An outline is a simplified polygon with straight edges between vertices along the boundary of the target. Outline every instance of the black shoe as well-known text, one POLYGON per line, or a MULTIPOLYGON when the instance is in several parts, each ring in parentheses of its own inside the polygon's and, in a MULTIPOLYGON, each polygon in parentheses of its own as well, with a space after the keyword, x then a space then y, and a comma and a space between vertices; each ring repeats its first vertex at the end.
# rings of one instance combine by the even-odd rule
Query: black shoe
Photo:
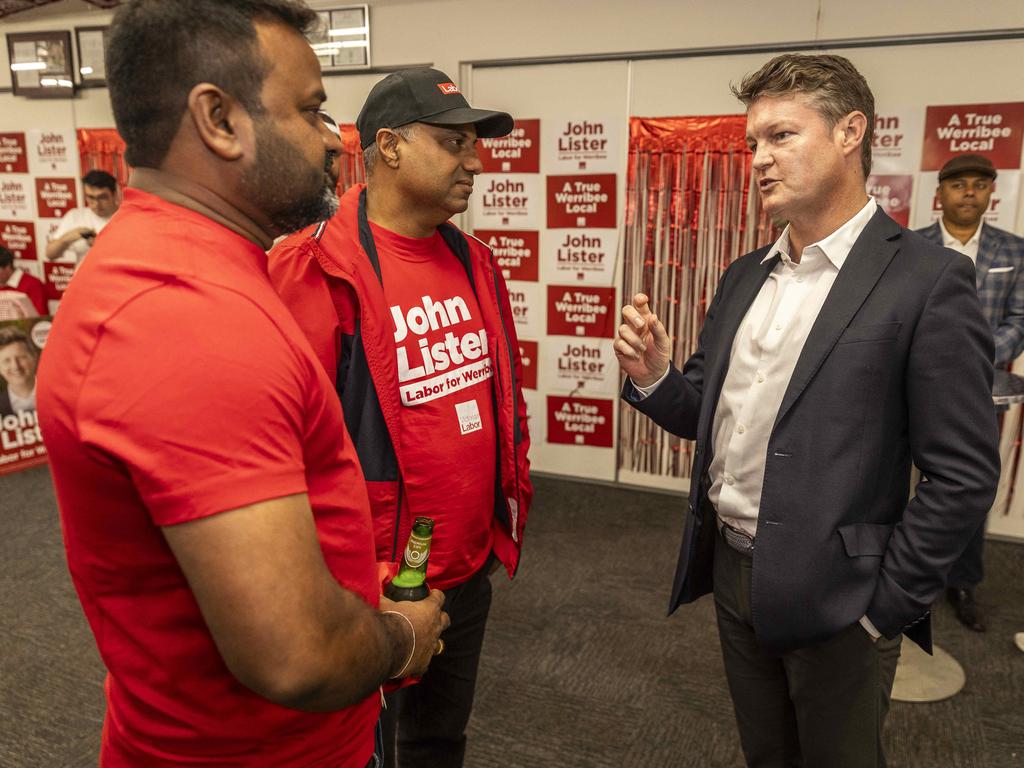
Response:
POLYGON ((980 611, 974 600, 973 590, 969 588, 947 588, 946 593, 947 599, 954 608, 956 617, 961 624, 976 632, 986 632, 986 627, 982 621, 980 611))

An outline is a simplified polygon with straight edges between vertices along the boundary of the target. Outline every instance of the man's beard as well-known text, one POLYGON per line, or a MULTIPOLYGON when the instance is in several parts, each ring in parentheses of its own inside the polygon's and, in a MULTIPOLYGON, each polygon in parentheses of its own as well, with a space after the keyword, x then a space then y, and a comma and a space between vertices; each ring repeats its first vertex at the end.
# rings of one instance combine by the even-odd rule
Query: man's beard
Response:
POLYGON ((270 221, 277 234, 295 232, 315 223, 328 219, 338 210, 338 199, 328 171, 336 153, 326 151, 323 168, 313 168, 301 153, 278 133, 268 119, 256 118, 257 152, 255 162, 242 176, 242 182, 251 201, 270 221))

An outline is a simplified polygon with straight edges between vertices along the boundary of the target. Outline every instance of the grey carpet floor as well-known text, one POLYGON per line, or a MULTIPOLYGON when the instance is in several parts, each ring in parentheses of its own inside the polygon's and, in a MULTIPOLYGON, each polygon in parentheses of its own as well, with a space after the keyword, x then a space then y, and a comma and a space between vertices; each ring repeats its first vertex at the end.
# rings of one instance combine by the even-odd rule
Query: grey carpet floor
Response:
MULTIPOLYGON (((713 609, 707 597, 665 618, 669 584, 680 538, 682 504, 678 498, 539 477, 523 560, 516 582, 495 578, 495 598, 485 646, 467 756, 468 768, 742 766, 714 625, 713 609)), ((0 658, 0 765, 4 768, 73 768, 95 765, 103 713, 102 667, 67 573, 47 468, 0 478, 0 611, 4 630, 0 658)), ((902 768, 1024 768, 1024 656, 1012 645, 1013 632, 1024 630, 1024 546, 990 541, 986 553, 987 578, 979 593, 989 619, 989 632, 981 636, 962 629, 944 604, 936 606, 935 637, 966 668, 967 686, 956 698, 933 704, 893 704, 885 735, 890 767, 902 768)))

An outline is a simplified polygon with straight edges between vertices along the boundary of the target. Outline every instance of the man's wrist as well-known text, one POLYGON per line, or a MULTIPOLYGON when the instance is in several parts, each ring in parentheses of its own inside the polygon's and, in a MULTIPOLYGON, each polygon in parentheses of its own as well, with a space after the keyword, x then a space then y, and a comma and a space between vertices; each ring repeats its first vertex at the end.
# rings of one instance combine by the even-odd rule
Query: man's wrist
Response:
POLYGON ((634 387, 640 394, 644 398, 650 396, 661 384, 667 377, 671 369, 670 363, 666 367, 664 372, 645 385, 630 377, 630 380, 634 387))
POLYGON ((381 612, 381 620, 388 638, 391 655, 391 660, 388 666, 388 679, 397 679, 404 676, 415 654, 415 629, 410 618, 397 611, 387 610, 381 612))

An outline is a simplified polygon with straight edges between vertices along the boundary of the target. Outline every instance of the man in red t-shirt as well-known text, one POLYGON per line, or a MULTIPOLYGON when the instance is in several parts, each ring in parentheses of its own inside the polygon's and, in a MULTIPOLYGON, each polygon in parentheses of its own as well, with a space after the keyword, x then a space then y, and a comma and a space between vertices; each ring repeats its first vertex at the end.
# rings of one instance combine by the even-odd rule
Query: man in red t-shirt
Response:
POLYGON ((12 292, 25 295, 39 315, 48 315, 46 304, 46 292, 43 284, 40 280, 18 268, 14 264, 14 253, 0 245, 0 291, 12 292))
POLYGON ((120 212, 99 239, 64 297, 38 376, 38 405, 58 499, 69 569, 105 665, 108 708, 100 755, 101 766, 267 766, 357 768, 377 764, 375 733, 383 681, 424 672, 447 622, 439 591, 418 604, 395 604, 380 597, 367 493, 336 397, 309 344, 269 283, 264 250, 276 236, 328 215, 337 204, 325 169, 331 163, 318 110, 324 98, 318 62, 303 35, 317 16, 299 1, 141 0, 123 6, 112 25, 108 51, 108 80, 115 117, 134 170, 120 212))
POLYGON ((335 378, 347 424, 368 481, 378 560, 397 562, 415 516, 431 516, 435 523, 427 575, 430 585, 444 589, 452 626, 442 635, 447 647, 418 684, 388 695, 389 705, 383 716, 387 765, 445 767, 462 765, 479 660, 491 598, 490 569, 503 564, 511 577, 516 570, 532 489, 529 482, 528 439, 517 342, 505 284, 489 249, 447 222, 465 209, 481 164, 475 146, 477 137, 502 137, 514 128, 509 114, 472 109, 446 74, 428 68, 391 74, 372 89, 357 121, 367 169, 367 186, 350 189, 333 219, 283 240, 270 255, 271 279, 309 338, 326 372, 335 378), (391 759, 397 730, 397 762, 391 759))

